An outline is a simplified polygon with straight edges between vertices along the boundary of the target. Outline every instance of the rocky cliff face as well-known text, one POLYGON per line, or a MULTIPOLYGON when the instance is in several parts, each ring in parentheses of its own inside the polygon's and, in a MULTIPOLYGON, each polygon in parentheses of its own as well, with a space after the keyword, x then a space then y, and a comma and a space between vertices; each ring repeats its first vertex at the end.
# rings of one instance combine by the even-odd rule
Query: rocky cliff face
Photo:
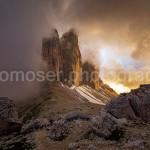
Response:
POLYGON ((101 87, 103 89, 106 88, 109 94, 115 96, 118 95, 108 86, 104 85, 102 81, 99 76, 100 73, 99 68, 92 64, 93 63, 86 62, 82 64, 82 59, 81 54, 78 43, 78 37, 74 29, 72 29, 68 32, 63 34, 63 35, 60 39, 56 29, 53 29, 50 38, 44 38, 42 44, 42 56, 47 65, 47 70, 53 71, 57 74, 59 74, 60 80, 62 82, 66 83, 66 82, 74 85, 77 87, 81 85, 87 85, 98 91, 99 91, 101 87))
POLYGON ((42 53, 43 59, 46 63, 47 65, 47 69, 56 72, 54 73, 59 73, 60 70, 62 70, 62 62, 63 64, 62 60, 63 61, 61 52, 61 48, 60 43, 59 36, 57 32, 57 30, 53 29, 51 34, 52 34, 50 38, 44 38, 42 42, 42 53))
POLYGON ((42 44, 42 52, 43 60, 46 61, 47 65, 47 69, 56 72, 54 73, 58 73, 60 71, 62 72, 63 70, 63 73, 61 73, 61 81, 66 82, 71 82, 69 83, 76 85, 74 86, 79 86, 80 82, 81 67, 82 67, 81 55, 78 44, 78 38, 76 33, 74 30, 70 30, 70 31, 66 33, 59 39, 59 36, 56 30, 53 30, 53 33, 51 38, 44 38, 42 44))
POLYGON ((82 64, 81 58, 81 54, 79 48, 78 41, 78 37, 75 31, 75 30, 71 29, 73 30, 71 30, 63 35, 61 39, 61 48, 63 56, 64 61, 63 66, 64 75, 64 79, 68 81, 70 79, 72 79, 73 82, 72 82, 75 86, 79 86, 80 84, 80 79, 82 64), (72 72, 74 74, 69 74, 72 72))
POLYGON ((84 62, 86 63, 83 63, 82 68, 82 84, 87 85, 91 87, 96 90, 99 90, 101 84, 103 83, 99 76, 100 72, 98 67, 96 67, 92 64, 88 62, 84 62))
POLYGON ((82 68, 82 82, 80 82, 84 85, 87 85, 94 89, 95 90, 100 92, 105 91, 109 96, 113 98, 114 97, 118 95, 113 89, 108 86, 109 85, 104 84, 99 75, 100 75, 100 72, 99 67, 97 67, 91 63, 90 63, 86 61, 87 62, 83 63, 82 68))
POLYGON ((22 124, 18 122, 18 118, 17 113, 14 106, 13 101, 8 99, 9 98, 0 97, 0 135, 4 135, 9 134, 13 132, 17 132, 21 130, 22 126, 22 124))

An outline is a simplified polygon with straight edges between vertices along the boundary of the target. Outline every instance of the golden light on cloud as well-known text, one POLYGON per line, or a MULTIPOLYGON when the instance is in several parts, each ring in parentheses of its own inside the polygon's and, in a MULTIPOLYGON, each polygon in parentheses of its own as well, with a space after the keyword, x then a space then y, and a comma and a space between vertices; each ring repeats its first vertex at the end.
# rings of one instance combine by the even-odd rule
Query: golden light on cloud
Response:
POLYGON ((114 89, 118 94, 122 93, 126 93, 130 92, 130 88, 127 87, 121 84, 111 82, 109 83, 108 83, 110 87, 114 89))
POLYGON ((100 30, 96 29, 93 29, 89 32, 93 35, 99 35, 100 34, 100 30))

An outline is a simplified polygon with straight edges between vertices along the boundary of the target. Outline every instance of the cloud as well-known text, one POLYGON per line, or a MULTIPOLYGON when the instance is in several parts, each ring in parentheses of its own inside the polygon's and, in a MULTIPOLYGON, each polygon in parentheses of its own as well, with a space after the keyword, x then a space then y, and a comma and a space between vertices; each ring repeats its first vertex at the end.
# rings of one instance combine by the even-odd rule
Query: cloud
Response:
POLYGON ((149 62, 150 54, 150 35, 145 35, 145 37, 143 37, 139 43, 138 43, 136 48, 134 52, 133 51, 132 56, 133 58, 138 60, 149 65, 150 65, 150 60, 149 62))
MULTIPOLYGON (((49 8, 47 8, 48 1, 32 0, 33 1, 27 0, 12 0, 14 1, 8 0, 1 0, 0 3, 0 40, 0 71, 22 70, 23 71, 33 70, 37 71, 41 65, 42 67, 41 52, 41 47, 42 49, 41 43, 43 37, 48 35, 51 27, 47 18, 47 11, 44 10, 49 8)), ((17 99, 25 99, 38 92, 37 83, 19 82, 12 83, 10 82, 0 82, 0 96, 6 96, 17 99)))
MULTIPOLYGON (((0 59, 0 70, 38 70, 40 65, 42 67, 41 52, 41 44, 42 38, 50 36, 50 29, 53 27, 58 29, 60 36, 65 32, 71 28, 74 27, 79 34, 79 43, 83 58, 85 60, 91 56, 90 60, 108 70, 112 68, 117 74, 118 70, 123 70, 129 73, 127 68, 131 68, 132 65, 135 71, 139 71, 140 70, 144 72, 145 65, 149 66, 149 37, 148 33, 150 33, 150 13, 149 8, 150 4, 150 0, 75 0, 12 0, 0 0, 0 51, 1 52, 0 59), (101 54, 105 53, 105 59, 102 59, 101 54)), ((31 84, 27 83, 19 83, 15 84, 9 83, 0 83, 0 95, 20 99, 22 98, 22 92, 25 95, 31 95, 34 91, 31 84)), ((137 85, 142 82, 133 82, 137 85)), ((131 87, 130 81, 127 86, 131 87)))
POLYGON ((87 44, 93 51, 93 56, 100 59, 101 63, 102 71, 103 69, 107 72, 103 78, 107 83, 112 82, 111 78, 107 76, 112 70, 117 78, 113 82, 124 85, 130 88, 135 88, 140 84, 149 83, 149 69, 150 43, 149 39, 150 27, 150 14, 149 9, 150 1, 146 0, 140 1, 142 0, 122 0, 124 1, 116 0, 92 0, 82 0, 79 4, 79 0, 74 0, 68 11, 73 19, 73 23, 79 28, 81 34, 81 38, 86 44, 81 49, 87 49, 87 44), (124 78, 120 78, 119 74, 123 72, 124 74, 124 78))

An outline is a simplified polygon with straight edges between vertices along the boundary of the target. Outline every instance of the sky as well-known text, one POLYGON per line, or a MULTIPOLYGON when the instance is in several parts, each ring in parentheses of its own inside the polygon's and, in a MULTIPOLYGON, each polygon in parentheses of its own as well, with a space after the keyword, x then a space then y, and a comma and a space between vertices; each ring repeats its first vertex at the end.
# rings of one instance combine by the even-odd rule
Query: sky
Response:
MULTIPOLYGON (((100 75, 104 82, 108 84, 115 89, 119 93, 128 91, 132 88, 136 88, 141 84, 149 83, 150 77, 149 61, 150 55, 150 0, 0 0, 0 71, 7 70, 9 71, 14 70, 36 70, 43 65, 41 58, 41 44, 42 38, 50 36, 50 32, 51 28, 56 28, 60 36, 71 28, 75 28, 79 37, 79 44, 83 59, 83 61, 88 60, 90 55, 90 61, 99 66, 101 71, 100 75)), ((11 82, 7 83, 0 83, 0 96, 9 96, 13 98, 20 99, 23 97, 32 95, 38 91, 38 85, 35 83, 16 83, 11 82)))

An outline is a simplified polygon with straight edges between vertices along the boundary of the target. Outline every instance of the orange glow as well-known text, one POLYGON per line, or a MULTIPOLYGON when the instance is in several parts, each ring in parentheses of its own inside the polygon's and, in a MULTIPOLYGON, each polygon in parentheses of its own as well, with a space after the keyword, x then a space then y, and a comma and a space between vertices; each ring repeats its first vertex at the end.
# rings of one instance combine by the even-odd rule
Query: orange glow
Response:
POLYGON ((110 87, 114 89, 118 94, 122 93, 126 93, 130 92, 130 88, 127 87, 121 84, 116 84, 118 83, 109 82, 111 83, 108 83, 110 87))

